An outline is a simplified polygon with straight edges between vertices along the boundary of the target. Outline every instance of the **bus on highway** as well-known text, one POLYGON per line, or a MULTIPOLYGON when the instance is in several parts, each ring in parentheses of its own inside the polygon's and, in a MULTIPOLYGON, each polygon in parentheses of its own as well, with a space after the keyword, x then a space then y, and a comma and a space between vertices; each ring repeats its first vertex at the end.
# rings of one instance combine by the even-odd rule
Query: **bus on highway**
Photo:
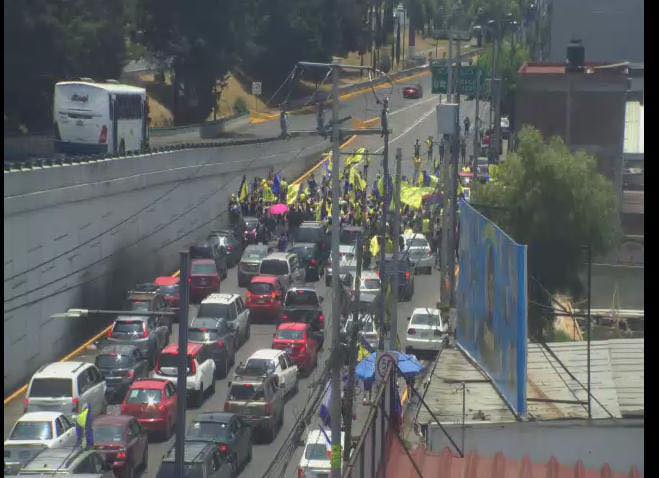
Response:
POLYGON ((55 151, 60 153, 79 154, 120 153, 140 151, 148 147, 148 102, 145 88, 120 84, 112 79, 102 84, 86 78, 79 81, 65 81, 56 83, 54 93, 54 107, 55 151))

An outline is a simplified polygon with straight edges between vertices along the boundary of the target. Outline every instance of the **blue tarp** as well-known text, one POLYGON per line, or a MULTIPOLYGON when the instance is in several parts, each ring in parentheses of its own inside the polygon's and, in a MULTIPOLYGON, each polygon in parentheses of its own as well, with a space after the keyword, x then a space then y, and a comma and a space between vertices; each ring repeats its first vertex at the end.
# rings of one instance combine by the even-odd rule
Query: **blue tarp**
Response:
MULTIPOLYGON (((414 378, 425 369, 414 355, 409 355, 396 351, 391 351, 387 353, 397 356, 398 367, 404 378, 414 378)), ((376 353, 372 353, 358 364, 356 368, 356 377, 363 382, 366 390, 370 389, 375 379, 376 353)))

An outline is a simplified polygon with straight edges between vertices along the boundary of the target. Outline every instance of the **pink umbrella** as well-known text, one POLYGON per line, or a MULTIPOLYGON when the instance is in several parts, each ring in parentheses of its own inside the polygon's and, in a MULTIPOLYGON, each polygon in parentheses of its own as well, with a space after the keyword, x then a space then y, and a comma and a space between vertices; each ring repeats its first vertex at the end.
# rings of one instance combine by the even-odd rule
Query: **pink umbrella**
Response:
POLYGON ((290 208, 285 204, 282 203, 271 206, 269 210, 271 215, 282 215, 288 212, 290 208))

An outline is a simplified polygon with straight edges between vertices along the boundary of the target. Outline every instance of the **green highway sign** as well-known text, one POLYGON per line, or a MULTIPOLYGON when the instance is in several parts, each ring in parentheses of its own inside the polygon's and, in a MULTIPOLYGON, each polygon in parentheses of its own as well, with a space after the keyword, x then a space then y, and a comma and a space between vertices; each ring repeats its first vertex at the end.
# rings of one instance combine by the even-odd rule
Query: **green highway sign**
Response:
MULTIPOLYGON (((443 61, 436 61, 431 62, 432 80, 432 93, 441 93, 446 94, 448 89, 448 63, 443 61)), ((458 86, 458 94, 476 95, 476 84, 478 68, 475 66, 460 66, 460 76, 458 86)))

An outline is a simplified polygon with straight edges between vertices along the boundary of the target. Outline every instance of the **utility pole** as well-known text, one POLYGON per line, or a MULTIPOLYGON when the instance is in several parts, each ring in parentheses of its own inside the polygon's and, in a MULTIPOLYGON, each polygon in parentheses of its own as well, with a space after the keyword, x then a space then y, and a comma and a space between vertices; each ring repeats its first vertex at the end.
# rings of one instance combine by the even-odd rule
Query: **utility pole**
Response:
MULTIPOLYGON (((441 180, 443 186, 441 228, 442 232, 441 241, 441 266, 440 270, 441 284, 441 299, 442 305, 448 305, 450 296, 448 271, 449 253, 450 248, 449 235, 450 231, 449 220, 449 209, 450 199, 449 195, 450 185, 450 169, 449 165, 453 147, 452 141, 448 143, 448 153, 441 165, 441 180)), ((450 103, 452 99, 453 83, 453 61, 452 32, 449 30, 449 63, 447 93, 447 103, 450 103)), ((445 134, 444 139, 449 139, 449 136, 445 134)), ((444 125, 438 125, 441 131, 444 125)))
MULTIPOLYGON (((383 104, 383 109, 381 115, 381 123, 384 139, 383 162, 384 200, 381 227, 381 232, 382 242, 380 250, 380 272, 381 284, 379 324, 380 332, 378 350, 382 351, 385 350, 385 341, 384 336, 385 328, 386 290, 389 282, 389 278, 385 269, 385 263, 388 210, 390 199, 388 156, 389 131, 387 117, 388 102, 386 99, 383 104)), ((397 275, 398 271, 396 269, 393 273, 397 275)))
MULTIPOLYGON (((180 303, 178 345, 177 391, 186 391, 187 373, 187 350, 188 340, 187 336, 188 328, 189 292, 189 251, 180 251, 180 303)), ((184 477, 184 446, 186 422, 185 412, 186 410, 186 393, 179 392, 177 402, 177 412, 175 447, 175 462, 176 476, 180 477, 184 477)))
MULTIPOLYGON (((498 162, 499 155, 501 148, 500 144, 501 140, 501 127, 500 114, 501 92, 502 87, 500 78, 496 80, 496 89, 494 90, 495 96, 493 99, 495 102, 494 127, 494 153, 496 156, 498 162)), ((501 24, 501 19, 498 17, 496 25, 496 32, 493 56, 493 70, 496 75, 496 71, 500 46, 501 24)))
POLYGON ((456 71, 457 73, 454 83, 455 93, 454 101, 457 106, 456 121, 456 128, 452 143, 453 143, 451 160, 452 164, 450 171, 450 194, 451 198, 450 221, 450 248, 448 252, 448 273, 450 288, 450 303, 454 306, 455 282, 455 253, 457 241, 457 195, 459 150, 460 146, 460 93, 459 89, 460 85, 460 42, 458 39, 457 44, 456 71))
POLYGON ((592 264, 592 254, 590 243, 587 247, 588 270, 587 287, 587 305, 588 309, 587 314, 587 381, 588 403, 588 418, 592 420, 591 395, 591 286, 592 264))
POLYGON ((479 149, 479 107, 480 85, 480 71, 478 68, 476 71, 476 84, 475 107, 475 115, 473 129, 474 133, 473 144, 473 154, 472 171, 474 175, 472 177, 472 181, 475 177, 475 171, 478 157, 480 152, 479 149))
POLYGON ((340 296, 339 292, 340 282, 339 272, 340 258, 339 254, 340 216, 339 202, 340 198, 340 178, 341 164, 340 141, 339 106, 339 67, 332 65, 332 165, 331 180, 332 188, 331 235, 332 239, 331 254, 332 262, 337 266, 332 278, 332 287, 333 295, 332 299, 330 356, 331 366, 331 443, 332 447, 331 478, 339 478, 341 474, 341 369, 339 332, 340 332, 340 296))
POLYGON ((352 428, 352 421, 355 381, 356 380, 355 373, 357 357, 359 333, 361 326, 359 319, 359 309, 363 255, 363 236, 360 234, 357 239, 356 244, 356 262, 355 295, 354 302, 356 305, 353 315, 352 328, 349 335, 348 380, 346 387, 345 398, 347 409, 344 416, 345 428, 345 432, 343 452, 343 460, 347 463, 350 458, 350 452, 352 428))
POLYGON ((393 254, 394 270, 395 270, 392 295, 393 295, 392 301, 394 305, 391 312, 391 316, 389 350, 397 350, 397 335, 398 319, 397 308, 398 298, 399 276, 398 272, 399 256, 400 217, 400 198, 401 176, 402 150, 400 147, 396 149, 396 160, 394 190, 394 204, 395 210, 393 220, 393 240, 394 250, 393 254))

